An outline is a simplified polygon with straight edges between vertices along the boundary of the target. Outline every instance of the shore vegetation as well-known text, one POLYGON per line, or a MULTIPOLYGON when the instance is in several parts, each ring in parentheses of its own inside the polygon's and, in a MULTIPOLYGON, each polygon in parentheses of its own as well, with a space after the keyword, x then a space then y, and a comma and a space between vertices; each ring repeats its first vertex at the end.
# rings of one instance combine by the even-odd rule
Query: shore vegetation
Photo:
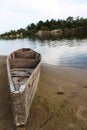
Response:
POLYGON ((40 20, 39 22, 35 24, 36 23, 32 23, 30 24, 25 28, 21 28, 17 30, 11 30, 8 32, 6 32, 2 34, 0 34, 0 39, 15 39, 19 38, 34 37, 50 36, 54 36, 52 35, 59 37, 70 37, 68 36, 72 37, 76 36, 77 37, 82 37, 84 34, 84 37, 87 37, 87 18, 80 17, 78 16, 75 18, 71 16, 70 16, 64 20, 62 19, 54 20, 54 19, 43 21, 40 20))

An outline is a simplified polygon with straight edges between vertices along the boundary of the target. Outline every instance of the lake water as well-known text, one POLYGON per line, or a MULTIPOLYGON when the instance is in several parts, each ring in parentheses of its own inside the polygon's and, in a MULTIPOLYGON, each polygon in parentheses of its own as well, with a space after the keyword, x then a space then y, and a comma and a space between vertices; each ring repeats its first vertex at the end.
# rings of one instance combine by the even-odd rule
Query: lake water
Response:
POLYGON ((75 40, 77 39, 71 40, 64 40, 66 39, 60 40, 53 40, 55 41, 49 40, 42 41, 40 40, 32 40, 27 38, 27 39, 8 40, 0 40, 0 55, 9 55, 11 52, 16 50, 16 49, 29 47, 30 48, 31 48, 36 51, 42 54, 42 62, 51 64, 56 65, 60 65, 64 66, 75 67, 85 69, 87 69, 87 39, 81 40, 75 40))

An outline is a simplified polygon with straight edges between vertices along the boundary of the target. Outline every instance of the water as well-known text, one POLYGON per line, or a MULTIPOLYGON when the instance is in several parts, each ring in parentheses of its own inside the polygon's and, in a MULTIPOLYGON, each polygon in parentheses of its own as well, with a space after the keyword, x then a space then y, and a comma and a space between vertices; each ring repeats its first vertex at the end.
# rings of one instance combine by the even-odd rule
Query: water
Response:
POLYGON ((71 40, 64 40, 66 39, 60 40, 53 40, 55 41, 49 40, 42 41, 38 40, 24 39, 18 39, 16 40, 0 40, 0 55, 9 55, 11 52, 16 50, 20 48, 24 48, 28 47, 31 48, 36 51, 40 53, 41 53, 42 57, 42 62, 55 65, 60 65, 64 66, 75 67, 85 69, 87 69, 87 39, 81 40, 75 40, 77 39, 71 40))

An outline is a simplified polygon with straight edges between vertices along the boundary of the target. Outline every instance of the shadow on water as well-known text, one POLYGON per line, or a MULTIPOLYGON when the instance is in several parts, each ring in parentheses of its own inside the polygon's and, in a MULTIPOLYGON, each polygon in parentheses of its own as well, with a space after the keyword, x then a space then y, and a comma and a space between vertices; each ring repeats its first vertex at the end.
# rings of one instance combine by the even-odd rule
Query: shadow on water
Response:
POLYGON ((86 37, 81 36, 83 37, 71 36, 72 35, 68 36, 70 35, 66 36, 64 34, 64 36, 50 35, 41 35, 43 36, 33 37, 29 37, 28 39, 30 43, 31 40, 32 44, 34 43, 35 45, 36 40, 38 44, 42 47, 46 45, 48 45, 48 47, 50 47, 63 46, 68 45, 69 47, 78 46, 84 43, 82 41, 84 40, 85 42, 86 37))
POLYGON ((79 33, 70 33, 56 34, 52 34, 54 35, 50 34, 38 35, 30 37, 28 38, 34 41, 39 40, 42 42, 47 41, 52 41, 59 40, 59 41, 64 39, 69 40, 77 39, 78 40, 87 39, 87 33, 81 32, 77 32, 79 33))

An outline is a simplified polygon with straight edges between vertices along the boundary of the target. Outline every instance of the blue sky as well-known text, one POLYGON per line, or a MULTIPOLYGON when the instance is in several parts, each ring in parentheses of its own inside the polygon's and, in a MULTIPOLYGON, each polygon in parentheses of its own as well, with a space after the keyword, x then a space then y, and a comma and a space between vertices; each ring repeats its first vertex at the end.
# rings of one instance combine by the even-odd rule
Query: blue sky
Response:
POLYGON ((0 0, 0 33, 1 33, 12 30, 16 30, 22 27, 24 28, 31 23, 36 23, 41 20, 46 21, 44 20, 51 19, 65 19, 69 16, 73 16, 74 18, 78 16, 82 17, 87 18, 87 0, 54 0, 21 0, 0 0))

